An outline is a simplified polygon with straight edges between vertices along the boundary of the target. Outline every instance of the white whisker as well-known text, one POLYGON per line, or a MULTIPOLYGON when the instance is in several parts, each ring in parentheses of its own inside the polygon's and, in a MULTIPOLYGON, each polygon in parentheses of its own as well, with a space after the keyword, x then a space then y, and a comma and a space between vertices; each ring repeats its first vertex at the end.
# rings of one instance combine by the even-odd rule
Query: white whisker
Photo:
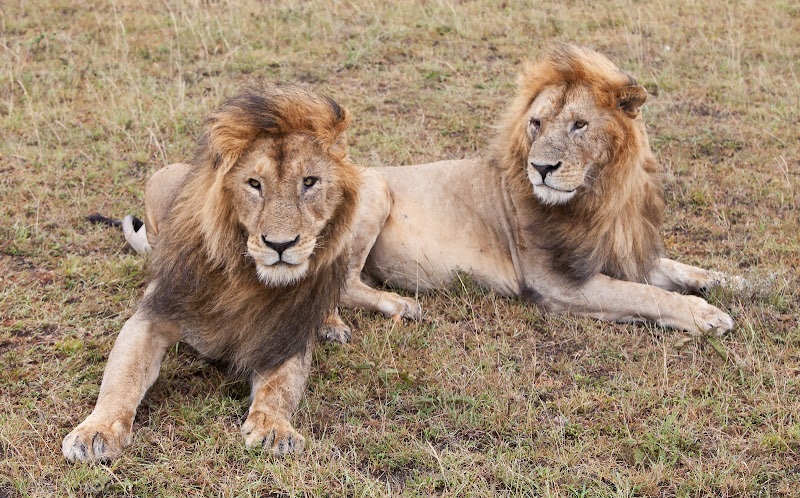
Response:
POLYGON ((596 194, 599 194, 599 192, 591 183, 587 182, 587 179, 592 181, 593 182, 597 179, 588 174, 584 175, 584 179, 580 182, 579 186, 584 186, 589 189, 596 194))

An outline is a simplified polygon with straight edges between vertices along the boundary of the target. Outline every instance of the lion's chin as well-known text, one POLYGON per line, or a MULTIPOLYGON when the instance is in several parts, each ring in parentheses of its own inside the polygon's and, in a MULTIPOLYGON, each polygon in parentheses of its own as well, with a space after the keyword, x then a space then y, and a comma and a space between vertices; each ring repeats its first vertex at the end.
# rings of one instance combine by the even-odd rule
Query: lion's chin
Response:
POLYGON ((570 191, 558 190, 550 187, 544 184, 537 185, 533 185, 533 191, 535 196, 542 204, 549 205, 560 205, 565 204, 571 200, 575 195, 576 191, 574 190, 570 191))
POLYGON ((279 262, 272 265, 268 265, 256 264, 256 267, 259 280, 269 287, 281 287, 290 285, 296 283, 306 275, 309 265, 309 261, 305 261, 299 264, 294 265, 283 262, 279 262))

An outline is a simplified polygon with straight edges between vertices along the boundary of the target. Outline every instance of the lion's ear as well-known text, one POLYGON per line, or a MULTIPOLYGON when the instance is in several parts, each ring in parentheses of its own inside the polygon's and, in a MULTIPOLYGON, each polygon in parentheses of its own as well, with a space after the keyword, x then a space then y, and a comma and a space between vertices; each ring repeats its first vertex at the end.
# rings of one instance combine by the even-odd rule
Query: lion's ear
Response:
POLYGON ((334 156, 342 158, 346 156, 347 152, 348 142, 347 137, 345 133, 341 133, 336 139, 329 149, 330 154, 334 156))
POLYGON ((644 103, 647 97, 647 92, 644 87, 637 85, 632 85, 623 87, 617 91, 617 101, 618 107, 628 114, 632 118, 638 115, 639 109, 644 103))

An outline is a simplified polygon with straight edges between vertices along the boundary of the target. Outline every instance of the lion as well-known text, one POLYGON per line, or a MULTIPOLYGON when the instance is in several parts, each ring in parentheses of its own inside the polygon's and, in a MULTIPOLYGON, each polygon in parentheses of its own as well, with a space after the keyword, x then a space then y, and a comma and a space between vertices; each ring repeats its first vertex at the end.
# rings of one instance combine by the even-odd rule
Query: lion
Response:
POLYGON ((153 276, 134 315, 125 323, 110 354, 95 408, 62 442, 62 452, 69 461, 112 460, 131 442, 132 424, 138 404, 157 377, 166 349, 182 339, 205 357, 228 362, 236 373, 249 375, 252 383, 251 405, 242 429, 246 447, 262 446, 275 455, 303 452, 305 440, 290 424, 291 415, 298 406, 309 373, 313 340, 325 323, 339 323, 335 309, 345 277, 361 181, 361 169, 348 159, 345 133, 350 123, 350 113, 331 99, 299 88, 259 85, 227 100, 206 119, 204 132, 191 165, 175 164, 160 170, 148 184, 146 198, 148 243, 152 246, 153 276))
POLYGON ((370 287, 363 279, 417 292, 445 287, 464 271, 479 284, 503 295, 520 298, 552 312, 562 312, 619 322, 648 321, 694 334, 725 333, 734 326, 730 316, 698 296, 680 294, 701 292, 721 283, 724 275, 666 259, 659 231, 665 204, 656 163, 640 112, 648 93, 604 56, 590 49, 563 44, 553 47, 540 62, 526 66, 518 80, 518 94, 506 112, 484 159, 444 161, 411 166, 371 168, 366 172, 342 305, 380 311, 387 316, 419 318, 422 311, 417 300, 370 287))

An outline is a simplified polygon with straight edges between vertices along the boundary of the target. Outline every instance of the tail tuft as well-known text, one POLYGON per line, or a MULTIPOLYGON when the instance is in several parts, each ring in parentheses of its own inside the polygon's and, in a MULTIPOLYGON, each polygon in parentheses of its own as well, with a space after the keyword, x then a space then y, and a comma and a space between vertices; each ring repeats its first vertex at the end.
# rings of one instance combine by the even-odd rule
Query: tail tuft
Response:
POLYGON ((150 253, 151 248, 147 239, 146 230, 142 221, 133 215, 127 215, 122 222, 123 233, 128 243, 137 253, 144 254, 150 253))
MULTIPOLYGON (((140 228, 144 227, 144 222, 139 219, 138 217, 132 216, 131 217, 131 221, 133 228, 135 232, 139 232, 140 228)), ((124 225, 124 220, 123 223, 124 225)))
POLYGON ((122 220, 115 219, 106 217, 98 213, 86 216, 86 220, 92 223, 97 224, 105 224, 109 226, 118 227, 122 225, 122 220))

